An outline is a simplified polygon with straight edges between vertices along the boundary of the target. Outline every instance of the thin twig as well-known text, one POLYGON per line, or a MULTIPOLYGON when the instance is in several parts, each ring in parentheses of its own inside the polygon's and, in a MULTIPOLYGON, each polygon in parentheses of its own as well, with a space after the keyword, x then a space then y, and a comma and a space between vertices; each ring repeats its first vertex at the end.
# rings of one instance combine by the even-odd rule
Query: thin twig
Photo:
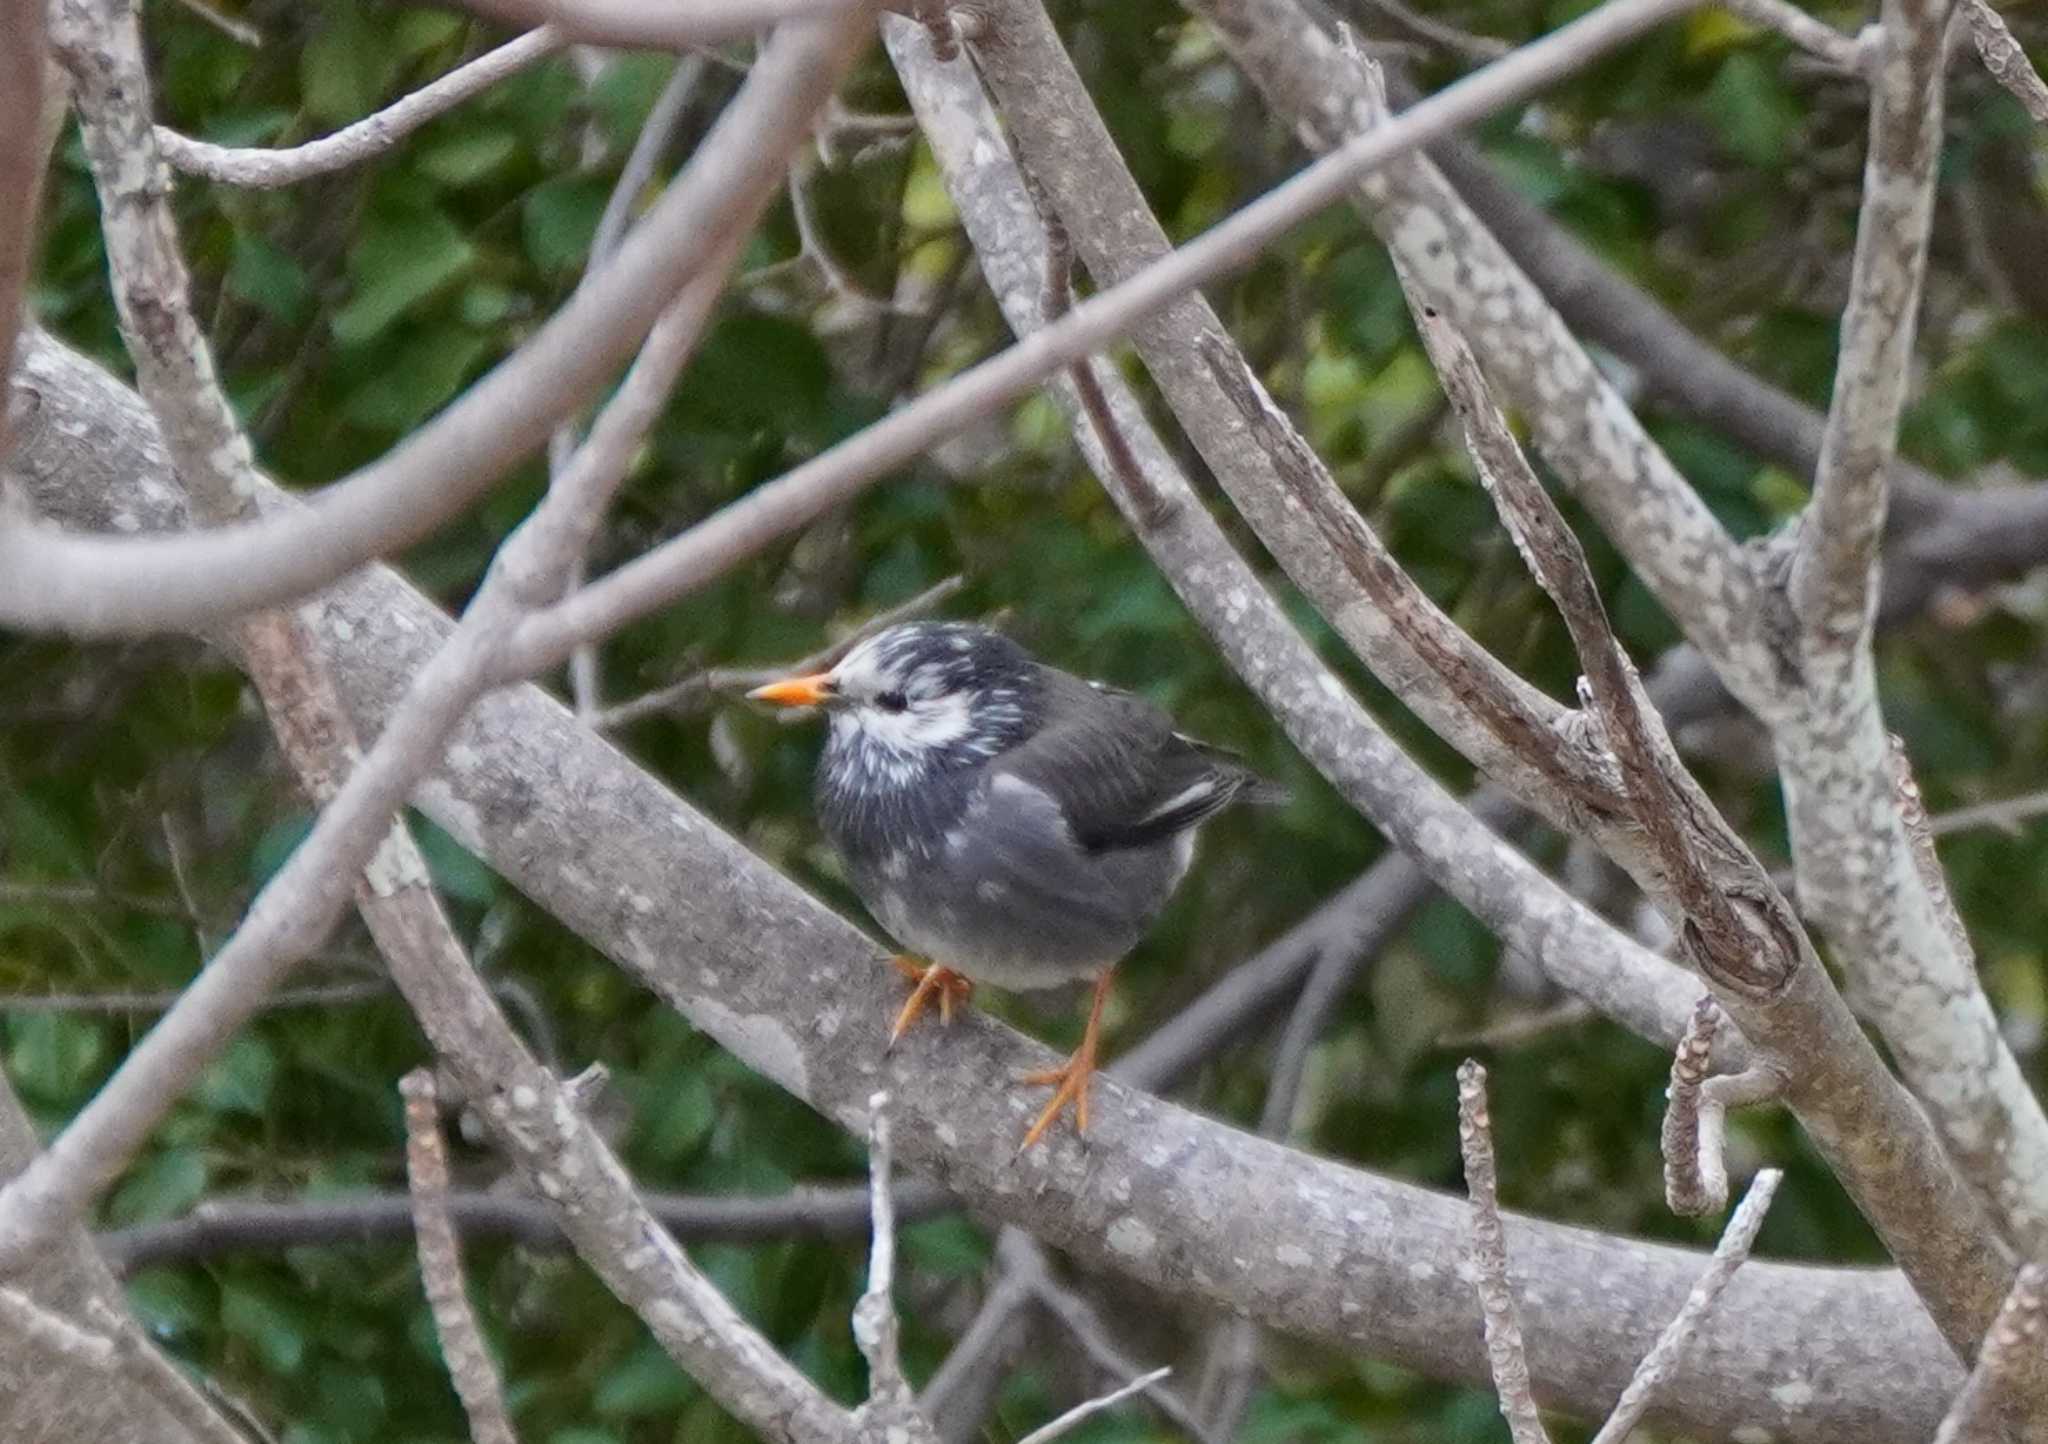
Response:
POLYGON ((620 49, 694 50, 785 23, 828 19, 862 4, 865 0, 693 0, 652 6, 637 0, 460 0, 467 9, 502 23, 527 26, 548 25, 574 43, 620 49))
POLYGON ((179 0, 180 4, 191 13, 206 23, 239 43, 252 48, 261 48, 264 42, 262 31, 246 21, 227 14, 206 0, 179 0))
POLYGON ((1944 837, 1989 826, 2016 837, 2022 831, 2022 824, 2048 815, 2048 789, 1997 800, 1956 808, 1931 817, 1927 828, 1934 837, 1944 837))
POLYGON ((1465 31, 1412 9, 1401 0, 1365 0, 1369 6, 1415 37, 1454 56, 1481 63, 1489 63, 1510 52, 1514 46, 1498 38, 1465 31))
POLYGON ((1111 1407, 1136 1394, 1150 1389, 1172 1374, 1172 1367, 1163 1367, 1138 1377, 1110 1393, 1076 1406, 1041 1428, 1033 1431, 1020 1440, 1018 1444, 1047 1444, 1069 1432, 1088 1418, 1111 1407))
POLYGON ((856 1430, 871 1432, 874 1437, 900 1438, 904 1443, 934 1437, 918 1409, 916 1398, 904 1372, 900 1353, 899 1322, 893 1295, 895 1268, 896 1228, 891 1187, 892 1148, 888 1092, 879 1090, 868 1098, 869 1111, 871 1244, 867 1283, 854 1308, 852 1320, 854 1339, 869 1368, 868 1398, 856 1415, 856 1430))
POLYGON ((1961 7, 1968 21, 1976 47, 1987 71, 2014 96, 2036 122, 2048 125, 2048 88, 2003 19, 1987 0, 1961 0, 1961 7))
MULTIPOLYGON (((660 305, 645 296, 653 274, 669 284, 704 251, 701 230, 726 226, 733 208, 672 188, 637 254, 631 240, 608 275, 605 304, 571 302, 519 354, 455 402, 390 461, 373 465, 344 482, 351 505, 330 494, 313 510, 181 538, 114 538, 0 527, 0 624, 98 635, 188 627, 304 594, 414 537, 455 511, 508 465, 543 444, 554 423, 591 393, 660 305), (672 254, 681 227, 695 244, 672 254)), ((1614 0, 1443 91, 1347 144, 1144 273, 1090 298, 1056 324, 917 400, 521 626, 509 653, 529 675, 565 660, 579 641, 608 633, 679 596, 846 499, 1134 325, 1190 288, 1252 263, 1272 239, 1346 192, 1357 176, 1556 81, 1700 0, 1614 0)))
POLYGON ((1615 1407, 1594 1438, 1593 1444, 1624 1444, 1654 1400, 1659 1389, 1665 1386, 1706 1315, 1712 1310, 1729 1281, 1746 1260, 1783 1175, 1778 1169, 1760 1171, 1724 1232, 1709 1266, 1696 1282, 1678 1312, 1639 1365, 1615 1407))
POLYGON ((439 1105, 431 1069, 419 1068, 406 1075, 399 1085, 404 1099, 407 1168, 419 1266, 446 1369, 464 1409, 474 1444, 517 1444, 496 1365, 486 1345, 465 1284, 457 1238, 446 1204, 449 1191, 448 1162, 439 1119, 439 1105))
POLYGON ((1758 26, 1784 36, 1796 46, 1824 62, 1831 68, 1852 74, 1865 74, 1869 67, 1869 51, 1859 38, 1846 35, 1785 0, 1725 0, 1727 9, 1758 26))
MULTIPOLYGON (((613 187, 593 236, 585 272, 579 288, 611 261, 625 235, 637 199, 651 181, 707 65, 700 54, 682 57, 647 117, 613 187)), ((601 703, 602 675, 597 641, 582 643, 570 657, 571 692, 578 716, 588 722, 595 716, 601 703)), ((583 436, 577 419, 566 419, 549 438, 548 460, 551 483, 567 471, 583 436)), ((573 567, 568 588, 571 592, 584 584, 587 558, 579 557, 573 567)))
POLYGON ((935 612, 965 587, 965 577, 955 573, 912 597, 873 616, 836 641, 793 662, 761 667, 707 669, 598 713, 590 722, 599 731, 609 731, 658 713, 686 716, 779 677, 818 671, 831 667, 862 641, 895 624, 935 612))
POLYGON ((364 162, 385 154, 428 122, 487 89, 563 49, 567 42, 559 32, 544 28, 526 34, 461 65, 376 113, 317 140, 284 149, 230 148, 191 138, 162 125, 155 128, 156 140, 165 158, 178 170, 213 181, 248 188, 278 188, 364 162))
POLYGON ((1486 1091, 1486 1070, 1469 1058, 1458 1069, 1459 1133, 1468 1193, 1471 1203, 1470 1252, 1475 1271, 1475 1286, 1483 1315, 1488 1358, 1499 1403, 1515 1444, 1549 1444, 1533 1394, 1518 1308, 1509 1277, 1504 1232, 1497 1197, 1495 1164, 1486 1091))
POLYGON ((2048 1265, 2033 1262, 2023 1266, 1979 1350, 1974 1368, 1936 1433, 1934 1444, 2005 1444, 2010 1439, 2037 1441, 2048 1427, 2048 1415, 2042 1412, 2048 1388, 2048 1370, 2042 1362, 2048 1351, 2048 1265))
MULTIPOLYGON (((744 147, 740 205, 717 219, 722 230, 697 275, 669 307, 579 455, 579 463, 505 543, 457 632, 421 673, 377 740, 292 856, 262 889, 243 924, 171 1012, 166 1015, 48 1149, 0 1189, 0 1259, 16 1260, 84 1211, 138 1151, 153 1127, 291 964, 317 944, 348 899, 366 862, 376 889, 406 885, 409 877, 386 875, 371 856, 416 780, 439 759, 446 738, 480 695, 514 678, 503 643, 525 615, 558 592, 569 563, 581 551, 623 477, 624 468, 708 316, 740 237, 773 192, 785 155, 808 134, 807 119, 853 59, 862 19, 850 14, 831 26, 797 27, 772 39, 697 161, 744 147)), ((131 24, 125 38, 135 78, 122 81, 144 98, 139 39, 131 24)), ((116 181, 137 169, 117 144, 102 159, 116 181)), ((249 471, 247 443, 235 434, 217 454, 249 471)), ((101 101, 133 105, 129 89, 102 87, 101 101)), ((215 453, 193 453, 196 467, 215 465, 215 453)))
MULTIPOLYGON (((1030 1282, 1039 1302, 1061 1325, 1098 1369, 1110 1377, 1131 1377, 1139 1372, 1138 1365, 1116 1341, 1112 1329, 1091 1303, 1058 1280, 1042 1247, 1019 1229, 1006 1229, 999 1243, 999 1256, 1015 1267, 1020 1257, 1026 1262, 1015 1270, 1030 1282)), ((1142 1391, 1165 1419, 1200 1444, 1213 1444, 1216 1436, 1174 1391, 1153 1384, 1142 1391)))

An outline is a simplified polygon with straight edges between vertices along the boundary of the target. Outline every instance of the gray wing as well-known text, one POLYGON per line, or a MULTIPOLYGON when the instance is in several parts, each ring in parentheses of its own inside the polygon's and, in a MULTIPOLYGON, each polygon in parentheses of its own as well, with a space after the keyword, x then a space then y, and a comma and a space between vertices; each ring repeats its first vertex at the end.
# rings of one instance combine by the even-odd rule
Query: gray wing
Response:
POLYGON ((1178 734, 1165 711, 1130 693, 1090 685, 1067 674, 1045 668, 1048 723, 1029 740, 992 761, 993 777, 1012 777, 1051 797, 1079 846, 1097 852, 1149 847, 1190 829, 1230 803, 1257 779, 1225 751, 1178 734))

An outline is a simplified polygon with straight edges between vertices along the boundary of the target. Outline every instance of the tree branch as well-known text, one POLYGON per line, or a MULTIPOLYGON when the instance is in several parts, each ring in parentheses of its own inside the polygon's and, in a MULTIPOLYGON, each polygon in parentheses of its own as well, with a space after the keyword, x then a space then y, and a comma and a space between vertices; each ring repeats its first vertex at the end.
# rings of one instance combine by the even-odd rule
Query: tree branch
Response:
POLYGON ((431 1070, 423 1067, 407 1075, 400 1084, 404 1105, 411 1214, 422 1281, 447 1371, 463 1406, 473 1444, 517 1444, 497 1370, 486 1345, 466 1288, 457 1239, 447 1206, 449 1183, 446 1147, 440 1131, 439 1104, 431 1070))
POLYGON ((1649 840, 1652 868, 1617 855, 1675 926, 1686 953, 1749 1041, 1765 1075, 1777 1084, 1846 1189, 1904 1269, 1956 1349, 1969 1350, 2010 1280, 2010 1264, 1985 1242, 1985 1224, 1917 1104, 1894 1079, 1835 990, 1796 917, 1756 858, 1683 766, 1611 628, 1580 545, 1495 414, 1476 363, 1444 321, 1425 311, 1421 331, 1468 433, 1494 431, 1494 443, 1475 446, 1482 479, 1528 567, 1563 615, 1584 669, 1583 689, 1599 735, 1617 759, 1635 821, 1649 840))
POLYGON ((862 0, 696 0, 653 7, 633 0, 459 0, 464 7, 498 22, 523 27, 547 26, 572 43, 610 48, 685 50, 745 37, 756 31, 784 23, 829 18, 859 4, 862 0))
MULTIPOLYGON (((27 311, 27 288, 36 250, 37 224, 45 154, 46 6, 43 0, 0 0, 0 381, 12 375, 18 334, 27 311)), ((0 462, 5 460, 11 449, 9 407, 0 397, 0 462)))
POLYGON ((2036 122, 2048 125, 2048 86, 2034 69, 2009 27, 1987 0, 1958 0, 1968 21, 1974 42, 1985 68, 1998 83, 2006 88, 2036 122))
MULTIPOLYGON (((289 966, 325 934, 394 813, 478 695, 513 678, 501 643, 533 609, 555 595, 620 479, 626 461, 695 341, 736 243, 727 240, 667 315, 579 455, 579 464, 506 542, 453 640, 428 665, 367 756, 320 814, 309 836, 259 894, 243 924, 193 985, 42 1157, 0 1189, 0 1260, 17 1261, 53 1228, 76 1216, 119 1172, 157 1121, 289 966)), ((752 172, 747 206, 722 220, 735 233, 749 225, 772 191, 785 153, 808 134, 808 118, 850 62, 863 16, 783 32, 756 64, 748 83, 768 111, 763 129, 744 137, 752 172)), ((83 37, 82 82, 123 75, 139 87, 141 71, 131 23, 126 36, 83 37)), ((402 856, 387 850, 372 867, 371 892, 383 895, 413 880, 402 856)), ((247 447, 228 421, 230 436, 206 455, 247 468, 247 447)), ((138 103, 126 126, 132 144, 150 141, 146 111, 138 103)), ((168 421, 174 458, 190 454, 174 413, 168 421)), ((203 359, 203 344, 181 353, 203 359)), ((168 232, 166 216, 152 230, 168 232)))
MULTIPOLYGON (((621 246, 617 255, 518 351, 387 456, 324 490, 309 507, 173 538, 79 535, 0 520, 0 620, 20 627, 99 635, 195 627, 303 595, 377 556, 416 541, 463 508, 508 469, 543 445, 557 422, 591 399, 635 349, 681 290, 736 239, 757 207, 762 155, 791 138, 792 94, 779 68, 741 89, 689 167, 621 246)), ((135 176, 144 197, 162 191, 161 170, 141 167, 135 176)), ((124 136, 130 146, 154 145, 145 114, 143 131, 124 136)))
MULTIPOLYGON (((1206 512, 1126 389, 1100 369, 1096 378, 1114 418, 1108 433, 1092 423, 1076 429, 1083 451, 1168 580, 1230 662, 1335 787, 1420 858, 1441 884, 1513 945, 1540 959, 1564 984, 1649 1035, 1674 1042, 1682 1031, 1693 984, 1615 932, 1482 827, 1386 735, 1317 658, 1206 512), (1143 486, 1132 484, 1126 459, 1144 472, 1143 486), (1122 439, 1122 458, 1104 442, 1105 433, 1122 439)), ((997 297, 1020 334, 1040 324, 1047 252, 1044 231, 968 69, 938 65, 921 28, 890 20, 884 35, 997 297)), ((1008 56, 1033 33, 1014 24, 1004 50, 1008 56)), ((1074 415, 1085 415, 1078 395, 1061 386, 1074 415)), ((1040 89, 1054 81, 1034 70, 1040 89)), ((1085 209, 1068 209, 1092 225, 1085 209)))
POLYGON ((1497 1200, 1495 1162, 1483 1067, 1469 1058, 1458 1069, 1458 1131, 1470 1204, 1470 1244, 1475 1286, 1483 1317, 1486 1343, 1495 1393, 1515 1444, 1550 1444, 1534 1399, 1519 1310, 1509 1275, 1505 1236, 1497 1200))
POLYGON ((1625 1444, 1690 1344, 1703 1319, 1712 1311, 1735 1273, 1746 1261, 1783 1176, 1778 1169, 1760 1171, 1724 1232, 1711 1261, 1656 1344, 1644 1358, 1623 1394, 1595 1437, 1592 1444, 1625 1444))
POLYGON ((2048 1266, 2035 1261, 2023 1267, 1980 1349, 1976 1365, 1935 1435, 1934 1444, 2006 1444, 2007 1440, 2035 1441, 2048 1425, 2048 1367, 2042 1362, 2048 1347, 2048 1266))
MULTIPOLYGON (((1108 1083, 1086 1153, 1060 1142, 1018 1174, 1007 1146, 1029 1101, 987 1085, 1050 1055, 979 1015, 922 1045, 914 1038, 884 1062, 880 1048, 890 1020, 875 947, 529 686, 486 697, 417 799, 464 846, 627 968, 743 1060, 848 1127, 865 1127, 864 1101, 884 1079, 901 1104, 904 1164, 947 1185, 978 1211, 1025 1226, 1080 1262, 1346 1349, 1471 1382, 1487 1376, 1458 1262, 1463 1208, 1438 1194, 1265 1144, 1108 1083), (716 879, 714 886, 676 887, 677 878, 716 879)), ((1743 1269, 1680 1369, 1660 1413, 1673 1427, 1708 1435, 1754 1426, 1794 1444, 1850 1437, 1876 1444, 1925 1444, 1963 1374, 1896 1274, 1757 1265, 1743 1269), (1813 1395, 1773 1397, 1768 1382, 1799 1376, 1813 1395)), ((1588 1418, 1608 1408, 1699 1272, 1699 1255, 1511 1218, 1509 1240, 1527 1275, 1560 1282, 1528 1302, 1532 1369, 1545 1398, 1588 1418)), ((27 371, 50 420, 22 468, 38 503, 77 520, 122 506, 146 529, 179 522, 147 416, 105 372, 36 338, 27 371)), ((351 708, 373 729, 446 634, 446 618, 381 568, 352 579, 323 598, 316 630, 351 708)))
POLYGON ((1886 0, 1874 58, 1870 134, 1854 259, 1829 414, 1816 470, 1813 499, 1802 518, 1789 580, 1790 598, 1806 637, 1802 663, 1810 687, 1847 670, 1855 653, 1868 647, 1876 604, 1876 558, 1886 510, 1888 470, 1896 451, 1898 421, 1905 401, 1932 215, 1943 111, 1944 41, 1951 0, 1886 0))
POLYGON ((320 139, 281 149, 225 147, 188 137, 160 124, 153 131, 164 158, 179 171, 224 184, 257 189, 279 188, 367 161, 385 154, 430 121, 503 80, 560 51, 569 43, 560 32, 543 28, 528 33, 463 64, 373 114, 320 139))

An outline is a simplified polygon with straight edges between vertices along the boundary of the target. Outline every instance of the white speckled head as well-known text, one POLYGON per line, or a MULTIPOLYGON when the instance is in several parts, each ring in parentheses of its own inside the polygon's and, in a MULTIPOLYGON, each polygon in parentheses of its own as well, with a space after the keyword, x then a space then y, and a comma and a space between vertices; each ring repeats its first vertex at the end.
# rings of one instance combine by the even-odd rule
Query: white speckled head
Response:
POLYGON ((1013 731, 1023 720, 1030 661, 1010 640, 985 628, 957 624, 913 623, 887 629, 854 648, 829 674, 832 692, 831 727, 837 745, 868 744, 878 764, 890 759, 909 760, 953 748, 986 757, 1011 741, 1013 731))

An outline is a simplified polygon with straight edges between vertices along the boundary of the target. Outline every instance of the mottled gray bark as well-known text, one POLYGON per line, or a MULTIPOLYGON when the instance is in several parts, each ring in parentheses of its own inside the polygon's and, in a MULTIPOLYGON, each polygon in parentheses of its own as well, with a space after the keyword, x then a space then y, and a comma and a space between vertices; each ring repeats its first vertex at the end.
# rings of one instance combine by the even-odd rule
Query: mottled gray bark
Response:
MULTIPOLYGON (((55 1355, 0 1323, 0 1440, 57 1444, 204 1444, 201 1438, 185 1428, 157 1395, 112 1370, 86 1368, 55 1355)), ((58 1316, 87 1329, 87 1308, 96 1301, 125 1312, 123 1291, 81 1228, 70 1228, 10 1284, 58 1316)), ((41 1142, 4 1076, 0 1076, 0 1177, 11 1176, 33 1157, 41 1142)))
MULTIPOLYGON (((1476 1310, 1459 1268, 1464 1208, 1438 1193, 1304 1156, 1106 1082, 1088 1141, 1064 1138, 1020 1161, 1012 1146, 1032 1102, 1009 1086, 1012 1072, 1051 1055, 984 1017, 881 1054, 892 1001, 876 948, 531 686, 487 698, 418 799, 454 835, 749 1064, 847 1127, 864 1128, 866 1100, 882 1082, 894 1093, 905 1164, 950 1186, 978 1211, 1021 1225, 1091 1267, 1114 1269, 1172 1294, 1244 1311, 1273 1326, 1452 1379, 1484 1380, 1476 1310)), ((1963 1374, 1897 1274, 1752 1263, 1737 1278, 1664 1398, 1662 1419, 1698 1434, 1919 1444, 1932 1430, 1963 1374)), ((1507 1246, 1534 1286, 1524 1294, 1539 1399, 1583 1417, 1605 1413, 1705 1263, 1702 1255, 1511 1217, 1507 1246)), ((183 522, 151 421, 131 391, 43 337, 30 343, 22 480, 44 510, 77 528, 164 528, 183 522)), ((389 571, 356 577, 324 598, 320 635, 360 721, 372 730, 446 632, 448 621, 389 571)))

